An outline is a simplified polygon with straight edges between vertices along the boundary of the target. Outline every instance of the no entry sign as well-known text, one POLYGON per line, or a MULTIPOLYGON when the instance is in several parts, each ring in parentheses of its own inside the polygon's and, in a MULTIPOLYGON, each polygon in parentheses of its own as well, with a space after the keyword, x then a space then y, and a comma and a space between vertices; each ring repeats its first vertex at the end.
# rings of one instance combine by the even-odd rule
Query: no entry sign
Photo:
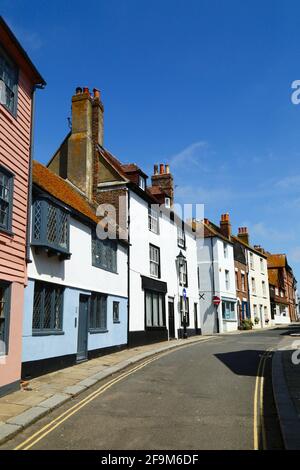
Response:
POLYGON ((221 300, 218 296, 213 296, 213 304, 217 306, 220 304, 221 300))

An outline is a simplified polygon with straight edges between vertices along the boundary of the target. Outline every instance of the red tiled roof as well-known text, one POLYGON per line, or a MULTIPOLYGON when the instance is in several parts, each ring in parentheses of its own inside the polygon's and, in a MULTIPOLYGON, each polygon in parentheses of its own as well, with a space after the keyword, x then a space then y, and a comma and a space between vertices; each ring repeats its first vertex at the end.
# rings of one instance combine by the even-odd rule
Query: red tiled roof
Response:
POLYGON ((276 269, 268 269, 268 273, 269 283, 270 284, 274 286, 277 286, 278 284, 278 270, 276 269))
POLYGON ((286 256, 285 254, 269 254, 267 258, 268 268, 275 268, 284 267, 287 265, 287 261, 286 256))
POLYGON ((139 167, 134 163, 130 163, 128 164, 123 164, 121 165, 123 170, 126 174, 129 173, 137 173, 135 172, 141 173, 144 177, 148 177, 147 176, 140 167, 139 167))
POLYGON ((85 198, 78 193, 68 182, 55 174, 45 166, 36 161, 33 161, 33 170, 32 175, 33 183, 57 199, 85 216, 95 223, 99 223, 99 219, 95 216, 96 208, 94 208, 87 202, 85 198))

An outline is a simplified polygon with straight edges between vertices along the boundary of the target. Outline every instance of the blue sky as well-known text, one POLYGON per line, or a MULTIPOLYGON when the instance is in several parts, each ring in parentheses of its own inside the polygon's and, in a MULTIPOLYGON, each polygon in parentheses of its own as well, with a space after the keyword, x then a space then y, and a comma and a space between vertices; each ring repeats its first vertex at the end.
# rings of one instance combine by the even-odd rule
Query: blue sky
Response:
POLYGON ((105 108, 105 146, 123 161, 136 162, 151 175, 153 163, 169 162, 175 177, 177 202, 205 203, 205 216, 217 222, 222 212, 230 212, 234 231, 243 224, 249 227, 251 241, 273 252, 286 252, 298 278, 300 273, 300 107, 291 104, 291 83, 300 77, 300 50, 299 29, 300 5, 297 0, 187 0, 92 0, 88 1, 0 0, 0 12, 11 26, 47 82, 46 90, 38 92, 36 111, 35 158, 43 162, 48 160, 68 131, 67 119, 70 115, 70 100, 76 86, 100 87, 105 108))

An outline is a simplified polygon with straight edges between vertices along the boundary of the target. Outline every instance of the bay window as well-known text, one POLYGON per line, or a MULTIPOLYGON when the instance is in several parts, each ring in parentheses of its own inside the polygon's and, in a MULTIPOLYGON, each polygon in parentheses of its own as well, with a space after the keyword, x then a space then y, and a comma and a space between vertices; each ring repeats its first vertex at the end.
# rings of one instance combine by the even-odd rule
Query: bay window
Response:
POLYGON ((49 199, 36 199, 33 204, 32 242, 33 245, 42 247, 49 250, 51 252, 55 252, 69 256, 69 214, 68 210, 54 203, 49 199))

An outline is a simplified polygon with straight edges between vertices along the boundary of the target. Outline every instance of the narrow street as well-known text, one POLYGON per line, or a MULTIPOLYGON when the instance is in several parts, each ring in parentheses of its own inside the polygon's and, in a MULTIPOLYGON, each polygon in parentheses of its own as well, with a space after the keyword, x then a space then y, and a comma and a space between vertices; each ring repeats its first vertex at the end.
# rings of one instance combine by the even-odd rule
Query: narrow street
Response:
POLYGON ((86 392, 41 420, 4 445, 1 449, 108 449, 171 449, 252 449, 257 448, 278 449, 283 447, 272 394, 271 377, 271 355, 267 349, 276 348, 287 330, 281 329, 271 330, 221 336, 164 354, 137 370, 117 375, 106 382, 101 382, 86 392))

